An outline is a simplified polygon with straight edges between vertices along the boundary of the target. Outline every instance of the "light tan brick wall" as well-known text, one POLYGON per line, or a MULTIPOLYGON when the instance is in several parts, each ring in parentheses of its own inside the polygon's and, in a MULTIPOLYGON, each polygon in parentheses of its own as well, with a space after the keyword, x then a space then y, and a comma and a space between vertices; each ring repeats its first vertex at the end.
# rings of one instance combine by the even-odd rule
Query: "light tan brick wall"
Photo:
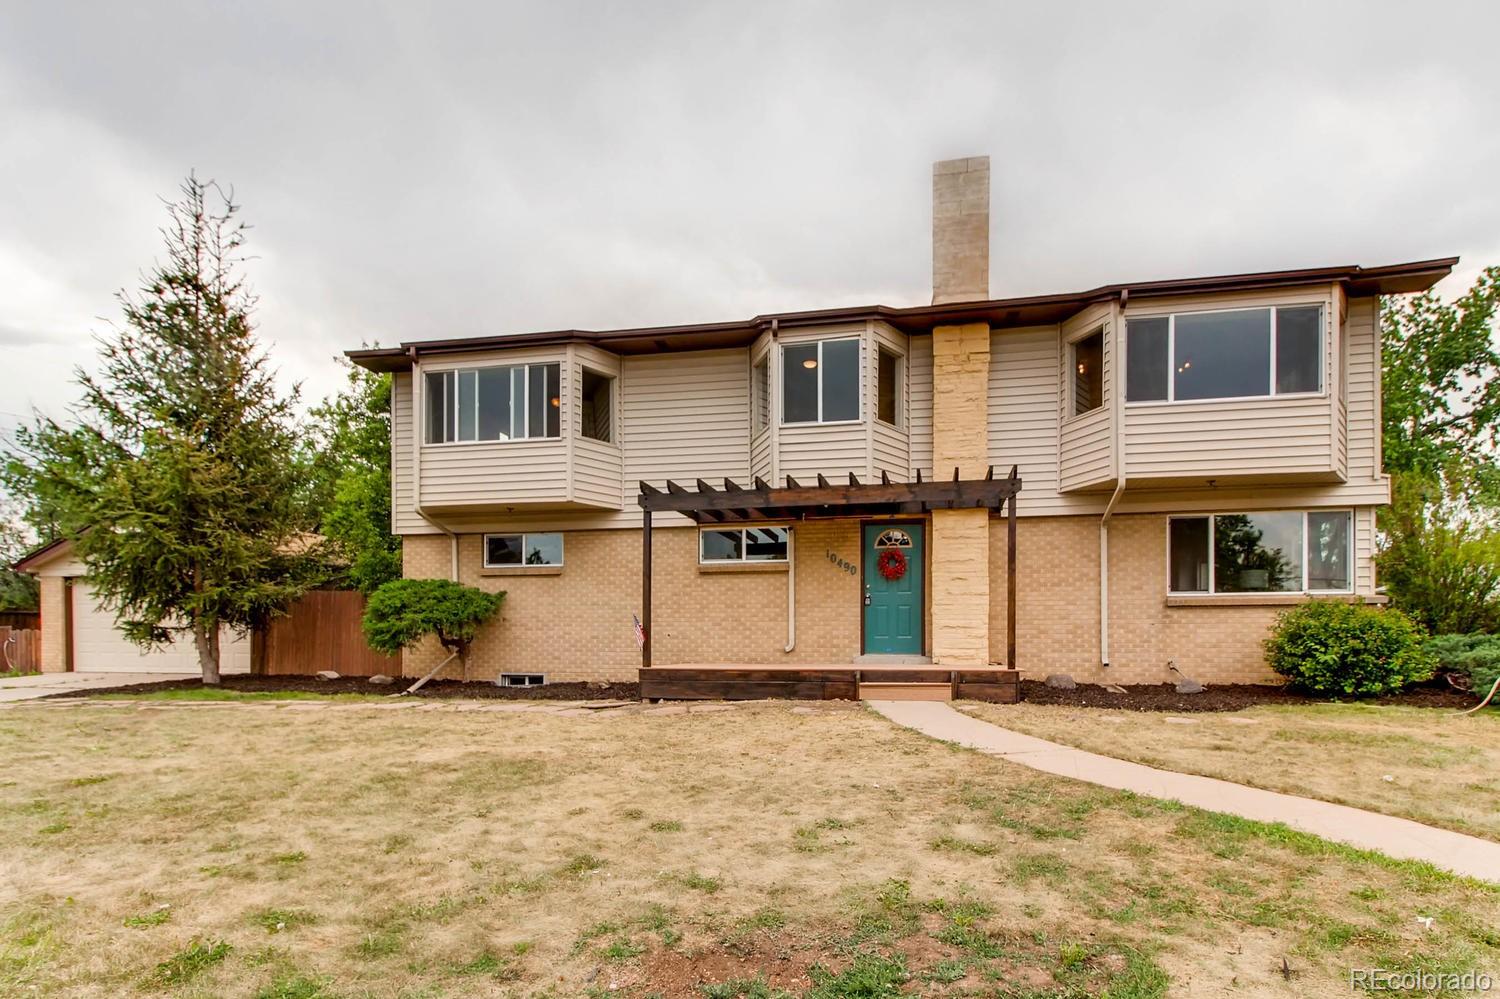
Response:
MULTIPOLYGON (((1099 663, 1099 520, 1092 517, 1022 518, 1017 525, 1018 592, 1017 657, 1020 668, 1036 680, 1050 673, 1064 673, 1085 682, 1156 683, 1177 679, 1165 665, 1171 659, 1184 674, 1206 683, 1273 683, 1281 680, 1265 665, 1260 645, 1282 608, 1271 606, 1167 607, 1166 517, 1161 515, 1114 516, 1110 529, 1110 668, 1099 663)), ((992 648, 1004 649, 1006 618, 1005 564, 1007 547, 1004 522, 996 520, 990 528, 991 601, 990 632, 992 648)))
POLYGON ((933 364, 933 476, 939 479, 949 478, 956 466, 964 479, 982 478, 988 469, 988 390, 990 366, 990 330, 986 323, 935 327, 932 336, 933 364))
MULTIPOLYGON (((829 558, 859 565, 859 525, 852 521, 805 522, 795 528, 797 639, 794 651, 787 654, 787 572, 699 572, 696 531, 687 527, 654 531, 653 657, 657 666, 678 663, 848 663, 859 653, 859 578, 829 558)), ((508 594, 498 617, 480 632, 469 661, 470 678, 493 679, 499 672, 541 672, 551 681, 633 679, 640 660, 631 615, 640 614, 641 536, 635 529, 567 532, 563 572, 555 575, 483 575, 480 535, 460 536, 461 582, 508 594)), ((406 576, 447 578, 451 562, 448 537, 410 536, 404 539, 404 569, 406 576)), ((426 672, 445 655, 434 639, 403 655, 403 674, 413 676, 426 672)), ((450 666, 442 676, 460 676, 457 666, 450 666)))
POLYGON ((991 583, 995 576, 991 569, 987 546, 990 518, 987 509, 933 510, 931 521, 931 574, 932 656, 936 665, 987 665, 991 657, 989 612, 991 583))
POLYGON ((67 671, 67 613, 66 602, 68 595, 65 578, 61 576, 42 576, 38 578, 40 593, 40 671, 44 673, 63 672, 67 671))

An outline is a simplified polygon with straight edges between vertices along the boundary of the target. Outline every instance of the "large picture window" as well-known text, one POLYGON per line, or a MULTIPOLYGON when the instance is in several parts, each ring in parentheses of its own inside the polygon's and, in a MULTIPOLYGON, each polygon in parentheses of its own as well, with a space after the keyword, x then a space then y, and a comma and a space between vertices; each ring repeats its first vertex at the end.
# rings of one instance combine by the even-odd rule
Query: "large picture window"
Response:
POLYGON ((1352 588, 1352 515, 1348 510, 1311 512, 1285 511, 1173 517, 1168 521, 1169 590, 1174 593, 1258 593, 1349 592, 1352 588))
POLYGON ((859 366, 860 344, 858 338, 788 345, 783 348, 783 423, 827 423, 860 420, 859 366))
POLYGON ((431 443, 498 441, 531 438, 557 438, 560 432, 560 364, 537 364, 465 368, 425 373, 426 442, 431 443))
POLYGON ((1127 325, 1126 394, 1127 402, 1225 399, 1322 392, 1323 385, 1323 308, 1315 305, 1176 314, 1162 317, 1130 320, 1127 325))
POLYGON ((758 562, 786 562, 788 557, 788 527, 753 527, 752 528, 707 530, 700 531, 700 562, 707 564, 758 562))
POLYGON ((563 565, 563 535, 559 533, 533 533, 529 534, 497 534, 484 536, 484 567, 489 568, 502 568, 526 566, 554 566, 559 567, 563 565))

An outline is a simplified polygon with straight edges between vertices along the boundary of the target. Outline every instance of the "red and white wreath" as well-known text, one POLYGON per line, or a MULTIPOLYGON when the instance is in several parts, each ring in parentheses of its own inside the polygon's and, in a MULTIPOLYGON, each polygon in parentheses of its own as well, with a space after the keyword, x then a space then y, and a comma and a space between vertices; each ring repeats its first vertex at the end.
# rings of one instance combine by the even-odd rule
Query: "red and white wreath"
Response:
POLYGON ((877 569, 885 580, 894 582, 905 576, 908 566, 907 559, 903 552, 894 548, 883 549, 877 560, 877 569))

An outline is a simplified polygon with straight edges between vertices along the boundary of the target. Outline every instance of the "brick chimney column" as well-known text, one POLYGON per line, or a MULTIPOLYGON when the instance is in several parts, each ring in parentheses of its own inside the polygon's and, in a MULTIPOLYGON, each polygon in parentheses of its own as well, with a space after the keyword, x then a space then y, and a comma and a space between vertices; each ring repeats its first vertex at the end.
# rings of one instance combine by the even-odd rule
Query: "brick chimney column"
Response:
MULTIPOLYGON (((983 666, 989 663, 989 510, 944 510, 931 511, 932 588, 932 657, 936 665, 983 666)), ((991 331, 985 322, 933 328, 933 478, 948 479, 956 467, 962 479, 984 478, 988 467, 987 406, 991 331)), ((988 300, 989 157, 973 157, 935 163, 933 177, 933 303, 938 304, 988 300)))

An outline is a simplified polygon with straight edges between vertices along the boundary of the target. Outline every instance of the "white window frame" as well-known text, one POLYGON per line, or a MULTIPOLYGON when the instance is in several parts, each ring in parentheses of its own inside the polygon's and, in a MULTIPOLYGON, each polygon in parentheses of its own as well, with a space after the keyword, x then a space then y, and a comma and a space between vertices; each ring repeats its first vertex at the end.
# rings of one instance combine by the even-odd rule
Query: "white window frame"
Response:
POLYGON ((1328 303, 1322 300, 1176 311, 1168 313, 1144 313, 1127 316, 1124 341, 1125 363, 1126 406, 1176 405, 1325 397, 1328 391, 1327 357, 1329 337, 1327 326, 1328 303), (1180 400, 1175 399, 1175 321, 1178 316, 1223 314, 1268 310, 1271 314, 1269 329, 1269 393, 1262 395, 1200 398, 1180 400), (1281 393, 1276 391, 1277 351, 1277 336, 1280 309, 1301 309, 1318 308, 1319 348, 1318 353, 1319 387, 1315 391, 1281 393), (1129 322, 1168 319, 1167 357, 1167 398, 1153 400, 1130 400, 1128 391, 1129 322))
POLYGON ((785 557, 773 559, 751 559, 745 556, 747 548, 743 535, 745 531, 772 528, 781 529, 787 532, 788 550, 790 554, 792 525, 787 524, 765 523, 757 523, 752 525, 727 525, 721 524, 700 527, 698 534, 698 564, 706 566, 729 565, 733 566, 748 565, 787 565, 789 560, 785 557), (741 557, 737 559, 704 559, 702 542, 704 534, 712 532, 731 532, 739 532, 741 536, 741 557))
MULTIPOLYGON (((578 435, 579 439, 618 447, 620 443, 617 417, 619 412, 618 397, 618 376, 588 364, 582 364, 579 369, 579 378, 578 393, 580 402, 579 429, 578 435), (609 417, 610 439, 604 440, 583 434, 581 413, 585 378, 587 374, 603 379, 608 383, 609 397, 609 417)), ((562 428, 562 414, 559 413, 559 432, 562 428)))
POLYGON ((854 425, 863 422, 863 385, 864 379, 862 371, 864 343, 861 336, 848 336, 781 344, 781 370, 782 384, 779 396, 779 411, 776 415, 780 425, 793 427, 854 425), (823 373, 826 369, 823 353, 824 344, 853 341, 857 346, 856 362, 854 368, 856 380, 857 415, 854 419, 832 420, 823 420, 823 373), (817 348, 818 369, 817 376, 817 408, 818 416, 817 420, 789 421, 785 418, 786 387, 785 382, 786 361, 785 352, 787 348, 805 347, 815 344, 817 348))
POLYGON ((751 416, 752 436, 757 436, 770 429, 774 416, 773 411, 776 405, 773 383, 776 376, 770 350, 766 350, 758 357, 752 356, 750 360, 751 400, 752 411, 751 416), (757 379, 757 370, 761 365, 765 366, 766 376, 763 390, 757 379), (762 406, 766 415, 765 422, 761 420, 762 406))
POLYGON ((563 374, 566 366, 559 359, 505 364, 486 364, 439 368, 423 367, 422 372, 422 418, 424 422, 423 440, 424 446, 441 447, 483 444, 514 444, 532 441, 554 441, 562 439, 564 418, 563 403, 566 393, 563 387, 563 374), (478 371, 493 369, 523 369, 521 413, 528 432, 530 420, 530 368, 554 365, 559 368, 559 393, 558 434, 549 436, 512 436, 501 439, 477 439, 477 406, 474 415, 476 440, 458 440, 459 407, 455 398, 448 440, 429 440, 427 434, 430 385, 426 380, 429 375, 442 375, 446 394, 450 380, 456 392, 459 377, 472 372, 477 381, 478 371))
POLYGON ((1168 596, 1208 596, 1233 598, 1267 596, 1325 596, 1350 595, 1355 592, 1356 578, 1356 541, 1357 523, 1354 509, 1341 507, 1285 510, 1223 510, 1207 513, 1188 513, 1169 515, 1165 541, 1167 592, 1168 596), (1239 591, 1219 591, 1215 589, 1215 529, 1215 518, 1222 516, 1267 514, 1272 513, 1298 513, 1302 519, 1301 589, 1297 590, 1239 591), (1308 584, 1310 532, 1308 528, 1308 517, 1314 514, 1333 514, 1343 513, 1348 517, 1349 585, 1347 589, 1327 589, 1309 590, 1308 584), (1172 590, 1172 574, 1171 525, 1174 520, 1209 520, 1207 590, 1172 590))
POLYGON ((1065 409, 1064 421, 1087 418, 1093 416, 1105 408, 1104 396, 1110 391, 1102 370, 1104 351, 1107 347, 1107 326, 1100 325, 1066 338, 1064 342, 1065 409), (1100 380, 1101 390, 1099 405, 1080 413, 1076 412, 1075 353, 1076 345, 1096 334, 1101 336, 1101 369, 1100 380))
POLYGON ((507 532, 489 532, 482 536, 482 547, 481 551, 482 567, 486 569, 505 569, 509 570, 526 569, 540 570, 549 569, 561 569, 565 564, 565 554, 566 548, 565 531, 507 532), (520 537, 523 559, 529 536, 554 535, 558 537, 561 556, 559 562, 542 564, 512 563, 491 563, 488 556, 488 540, 493 537, 520 537))

